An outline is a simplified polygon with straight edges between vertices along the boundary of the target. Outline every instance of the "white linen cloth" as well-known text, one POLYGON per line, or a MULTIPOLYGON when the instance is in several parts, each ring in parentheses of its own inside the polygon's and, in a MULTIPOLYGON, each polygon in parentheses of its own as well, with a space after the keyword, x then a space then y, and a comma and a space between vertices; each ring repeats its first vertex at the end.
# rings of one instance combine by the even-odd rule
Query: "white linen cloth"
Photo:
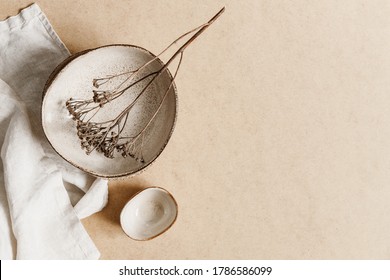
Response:
POLYGON ((34 4, 22 10, 18 15, 0 21, 0 144, 1 150, 0 173, 0 259, 95 259, 101 256, 79 220, 100 210, 107 204, 108 189, 106 180, 93 178, 67 163, 55 153, 45 138, 41 124, 40 112, 43 87, 52 70, 64 59, 70 55, 68 51, 56 34, 38 5, 34 4))

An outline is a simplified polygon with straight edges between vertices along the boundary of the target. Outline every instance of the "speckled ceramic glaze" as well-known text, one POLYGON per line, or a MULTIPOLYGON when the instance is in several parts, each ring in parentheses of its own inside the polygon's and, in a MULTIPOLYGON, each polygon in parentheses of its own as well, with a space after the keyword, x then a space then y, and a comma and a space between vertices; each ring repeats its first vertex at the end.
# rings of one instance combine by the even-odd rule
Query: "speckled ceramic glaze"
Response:
MULTIPOLYGON (((86 51, 67 60, 54 71, 46 86, 42 106, 42 125, 47 138, 55 150, 66 160, 75 166, 95 176, 109 178, 127 176, 137 173, 152 163, 160 154, 165 147, 173 131, 175 123, 177 110, 177 94, 175 85, 171 88, 156 117, 149 127, 145 135, 143 154, 145 162, 141 163, 129 157, 125 158, 118 155, 114 158, 110 159, 95 151, 87 155, 80 145, 80 141, 77 136, 76 123, 70 116, 65 104, 69 98, 88 99, 92 97, 93 79, 133 70, 156 57, 146 50, 139 47, 128 45, 112 45, 86 51)), ((165 92, 172 80, 171 74, 167 70, 148 89, 137 102, 129 115, 126 128, 125 134, 130 135, 137 133, 149 120, 160 103, 165 92)), ((140 83, 116 100, 104 106, 95 117, 94 121, 103 121, 111 119, 117 115, 135 98, 135 94, 144 84, 140 83)), ((160 69, 163 64, 159 59, 147 66, 146 71, 151 72, 160 69)))
POLYGON ((135 195, 125 206, 122 211, 120 217, 120 221, 122 228, 127 235, 133 239, 138 240, 149 240, 161 234, 171 227, 176 219, 178 211, 177 203, 171 194, 163 188, 153 187, 144 190, 135 195))

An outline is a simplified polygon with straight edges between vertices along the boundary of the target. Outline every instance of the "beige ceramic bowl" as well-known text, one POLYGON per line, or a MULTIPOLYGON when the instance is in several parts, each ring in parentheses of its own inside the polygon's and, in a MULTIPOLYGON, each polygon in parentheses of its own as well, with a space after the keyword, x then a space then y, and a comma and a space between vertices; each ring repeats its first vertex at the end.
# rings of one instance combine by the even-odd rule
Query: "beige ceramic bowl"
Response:
POLYGON ((178 211, 178 207, 176 202, 172 195, 169 192, 162 188, 156 187, 151 187, 140 192, 130 199, 123 209, 120 216, 120 222, 123 230, 131 239, 142 241, 149 240, 160 235, 170 228, 176 220, 178 211))
MULTIPOLYGON (((91 98, 93 88, 92 83, 93 79, 133 70, 149 61, 155 57, 152 53, 140 47, 129 45, 110 45, 91 50, 88 50, 73 56, 62 63, 53 73, 49 79, 44 91, 44 96, 42 104, 42 123, 44 131, 49 142, 59 155, 73 165, 95 176, 109 178, 119 177, 132 175, 146 168, 159 156, 167 144, 174 129, 177 111, 177 91, 175 85, 171 88, 156 117, 146 133, 143 152, 144 163, 139 162, 130 157, 124 158, 118 154, 115 158, 110 159, 95 151, 88 155, 82 149, 77 134, 75 121, 71 118, 65 104, 67 100, 71 98, 86 99, 91 98)), ((162 75, 142 96, 132 110, 128 118, 129 125, 125 131, 128 135, 135 134, 151 117, 160 103, 165 92, 172 80, 172 75, 166 70, 162 75)), ((106 109, 99 112, 101 120, 107 120, 119 114, 135 97, 130 92, 111 104, 106 109)), ((146 67, 151 72, 160 69, 163 63, 158 59, 146 67)))

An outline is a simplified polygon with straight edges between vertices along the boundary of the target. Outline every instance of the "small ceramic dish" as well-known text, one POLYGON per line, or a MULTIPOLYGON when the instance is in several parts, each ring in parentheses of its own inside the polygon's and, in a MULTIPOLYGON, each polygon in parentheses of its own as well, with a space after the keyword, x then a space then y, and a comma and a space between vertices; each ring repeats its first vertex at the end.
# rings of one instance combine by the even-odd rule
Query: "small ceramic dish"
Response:
MULTIPOLYGON (((108 158, 95 150, 88 155, 81 147, 81 143, 77 134, 76 123, 71 117, 66 107, 66 101, 71 98, 86 100, 92 98, 94 89, 92 81, 97 78, 107 77, 111 75, 131 71, 156 57, 152 53, 140 47, 129 45, 109 45, 79 53, 67 59, 54 70, 45 87, 42 105, 42 126, 48 140, 56 152, 71 164, 86 172, 98 177, 111 178, 133 175, 143 170, 148 166, 161 154, 168 142, 173 132, 176 120, 177 110, 177 91, 174 82, 165 99, 163 97, 166 90, 172 81, 172 76, 168 70, 164 71, 138 100, 128 116, 127 125, 123 133, 128 137, 136 135, 155 113, 162 99, 162 105, 153 121, 146 132, 143 145, 143 163, 129 157, 124 158, 119 153, 113 158, 108 158)), ((96 116, 100 122, 112 119, 116 116, 135 99, 136 94, 129 91, 118 99, 104 105, 96 116)), ((164 65, 161 60, 157 59, 147 65, 146 71, 155 72, 164 65)), ((146 80, 134 86, 134 91, 142 87, 146 80)))
POLYGON ((176 201, 170 193, 163 188, 155 187, 151 187, 140 192, 130 199, 123 209, 120 216, 120 221, 123 231, 131 238, 135 240, 142 241, 153 239, 163 233, 171 227, 177 218, 178 208, 176 201))

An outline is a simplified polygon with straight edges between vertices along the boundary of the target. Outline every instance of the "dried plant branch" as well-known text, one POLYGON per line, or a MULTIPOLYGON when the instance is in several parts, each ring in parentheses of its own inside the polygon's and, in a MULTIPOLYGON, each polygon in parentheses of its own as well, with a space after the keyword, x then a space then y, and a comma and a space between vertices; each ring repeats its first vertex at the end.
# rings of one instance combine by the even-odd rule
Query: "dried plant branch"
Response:
POLYGON ((84 100, 70 98, 66 103, 66 107, 76 122, 77 126, 77 134, 81 142, 81 147, 89 154, 95 150, 103 154, 109 158, 113 158, 116 151, 124 157, 130 156, 141 163, 145 162, 143 154, 143 150, 146 131, 156 117, 173 85, 183 59, 183 54, 186 48, 223 13, 225 8, 222 8, 217 14, 206 23, 198 27, 187 32, 176 39, 154 58, 137 68, 137 69, 93 80, 93 98, 84 100), (173 76, 170 83, 153 114, 139 132, 132 136, 124 136, 122 135, 128 120, 129 115, 131 110, 140 98, 147 90, 168 68, 177 57, 179 59, 173 76), (113 119, 101 122, 94 122, 93 119, 98 112, 102 107, 118 98, 141 82, 146 82, 142 89, 127 107, 113 119), (146 67, 158 59, 175 44, 189 34, 194 34, 183 44, 177 50, 159 70, 150 73, 142 74, 146 67), (117 86, 112 89, 100 89, 101 86, 122 76, 126 78, 117 86))

